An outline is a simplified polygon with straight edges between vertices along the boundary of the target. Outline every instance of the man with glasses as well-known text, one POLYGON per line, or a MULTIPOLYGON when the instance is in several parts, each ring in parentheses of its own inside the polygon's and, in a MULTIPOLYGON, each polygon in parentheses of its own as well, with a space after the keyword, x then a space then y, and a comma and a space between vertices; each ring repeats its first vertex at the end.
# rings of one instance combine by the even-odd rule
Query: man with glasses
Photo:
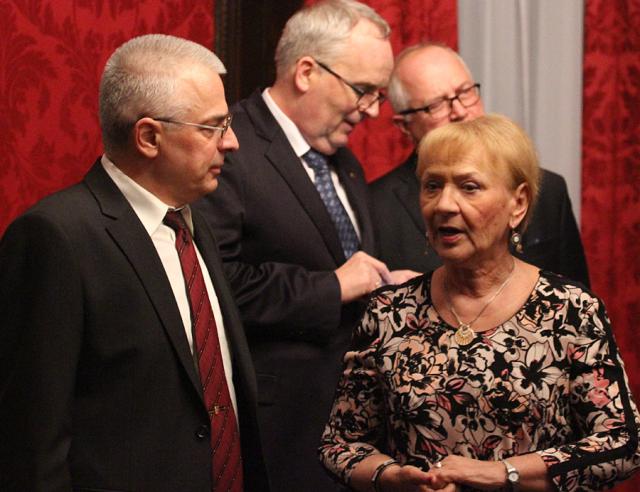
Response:
POLYGON ((256 92, 233 108, 233 127, 240 143, 240 150, 228 156, 218 190, 199 205, 215 229, 227 272, 243 317, 258 376, 260 421, 268 469, 275 491, 327 491, 336 487, 320 467, 316 451, 332 400, 343 356, 362 306, 359 300, 381 284, 399 279, 373 256, 374 237, 366 200, 367 191, 360 164, 345 146, 354 127, 364 119, 377 116, 393 63, 388 24, 368 6, 351 0, 320 1, 295 13, 288 21, 276 49, 276 81, 270 88, 256 92))
MULTIPOLYGON (((396 126, 417 144, 423 136, 433 129, 453 122, 469 120, 485 114, 480 92, 480 84, 475 81, 463 60, 456 52, 445 46, 434 44, 420 44, 405 49, 397 58, 389 86, 389 97, 395 112, 393 119, 396 126)), ((390 268, 409 268, 423 272, 435 269, 441 264, 436 254, 428 249, 425 228, 419 206, 419 183, 415 174, 417 157, 415 151, 403 164, 370 185, 373 220, 380 257, 390 268)), ((582 244, 564 179, 557 174, 543 169, 539 198, 531 221, 521 240, 521 247, 514 250, 516 255, 541 268, 561 274, 589 286, 589 278, 582 244)))
POLYGON ((209 49, 190 41, 166 35, 146 35, 130 40, 115 51, 107 62, 100 84, 100 117, 105 153, 93 165, 81 183, 42 200, 9 226, 0 244, 0 490, 6 492, 97 490, 188 492, 269 491, 257 425, 257 388, 250 353, 238 312, 224 274, 211 228, 188 204, 216 189, 225 154, 238 150, 220 76, 226 69, 209 49))

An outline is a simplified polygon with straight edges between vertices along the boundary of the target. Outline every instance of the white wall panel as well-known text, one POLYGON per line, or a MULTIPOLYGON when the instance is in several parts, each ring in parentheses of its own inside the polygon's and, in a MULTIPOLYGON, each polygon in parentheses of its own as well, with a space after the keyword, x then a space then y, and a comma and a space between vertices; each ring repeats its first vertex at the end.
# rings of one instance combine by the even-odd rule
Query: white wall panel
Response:
POLYGON ((523 126, 536 144, 542 166, 562 174, 567 181, 574 211, 578 220, 580 211, 582 77, 583 21, 584 6, 582 0, 458 0, 458 27, 460 52, 472 71, 476 80, 482 84, 482 91, 487 111, 506 114, 523 126))

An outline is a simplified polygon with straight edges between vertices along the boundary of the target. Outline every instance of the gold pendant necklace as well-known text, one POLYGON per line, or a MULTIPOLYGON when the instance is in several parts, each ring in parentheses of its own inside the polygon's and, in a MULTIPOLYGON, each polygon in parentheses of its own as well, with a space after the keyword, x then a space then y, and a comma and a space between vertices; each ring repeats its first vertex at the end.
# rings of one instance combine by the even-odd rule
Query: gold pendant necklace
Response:
POLYGON ((469 345, 475 337, 475 333, 471 327, 480 317, 491 303, 494 301, 503 290, 512 277, 515 270, 515 260, 513 260, 513 266, 508 276, 495 293, 483 307, 475 318, 468 323, 463 322, 458 315, 453 307, 449 293, 448 284, 445 277, 443 282, 445 297, 450 311, 453 315, 458 323, 458 327, 454 334, 455 341, 461 346, 469 345))
POLYGON ((458 328, 454 334, 454 338, 459 345, 464 346, 468 345, 472 341, 475 336, 475 332, 471 328, 469 324, 462 323, 458 318, 457 320, 459 324, 458 328))

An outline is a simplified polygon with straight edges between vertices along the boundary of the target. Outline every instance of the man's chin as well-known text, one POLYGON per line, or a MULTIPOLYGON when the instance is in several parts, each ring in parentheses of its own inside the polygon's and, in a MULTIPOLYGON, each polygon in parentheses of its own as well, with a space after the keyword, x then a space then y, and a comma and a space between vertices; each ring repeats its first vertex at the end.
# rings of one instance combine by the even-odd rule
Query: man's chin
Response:
POLYGON ((340 133, 332 136, 329 143, 332 149, 331 153, 335 153, 339 148, 347 146, 349 141, 349 133, 340 133))
POLYGON ((219 185, 217 177, 215 177, 207 180, 203 187, 202 186, 203 196, 210 193, 214 191, 218 188, 219 185))

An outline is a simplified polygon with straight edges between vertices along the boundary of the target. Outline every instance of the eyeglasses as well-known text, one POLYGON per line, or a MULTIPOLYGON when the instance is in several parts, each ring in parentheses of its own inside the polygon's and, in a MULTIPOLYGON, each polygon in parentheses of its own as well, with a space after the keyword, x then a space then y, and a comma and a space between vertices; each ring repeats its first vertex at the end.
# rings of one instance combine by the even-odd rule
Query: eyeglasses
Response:
POLYGON ((223 122, 221 126, 213 126, 209 125, 186 122, 171 119, 167 118, 151 118, 155 120, 166 123, 195 127, 200 129, 212 131, 221 131, 221 138, 224 136, 231 124, 232 120, 232 114, 230 113, 226 115, 225 114, 223 122))
POLYGON ((476 83, 468 87, 459 90, 455 96, 451 97, 442 97, 423 107, 407 109, 396 113, 402 115, 407 115, 423 111, 427 113, 434 119, 441 119, 450 115, 453 107, 453 102, 457 100, 463 107, 467 108, 472 106, 478 102, 480 98, 480 84, 476 83))
POLYGON ((358 98, 356 102, 358 110, 362 112, 366 110, 376 102, 380 105, 383 104, 386 99, 386 95, 378 90, 370 91, 366 91, 349 82, 325 64, 315 59, 313 60, 322 68, 352 89, 358 98))

